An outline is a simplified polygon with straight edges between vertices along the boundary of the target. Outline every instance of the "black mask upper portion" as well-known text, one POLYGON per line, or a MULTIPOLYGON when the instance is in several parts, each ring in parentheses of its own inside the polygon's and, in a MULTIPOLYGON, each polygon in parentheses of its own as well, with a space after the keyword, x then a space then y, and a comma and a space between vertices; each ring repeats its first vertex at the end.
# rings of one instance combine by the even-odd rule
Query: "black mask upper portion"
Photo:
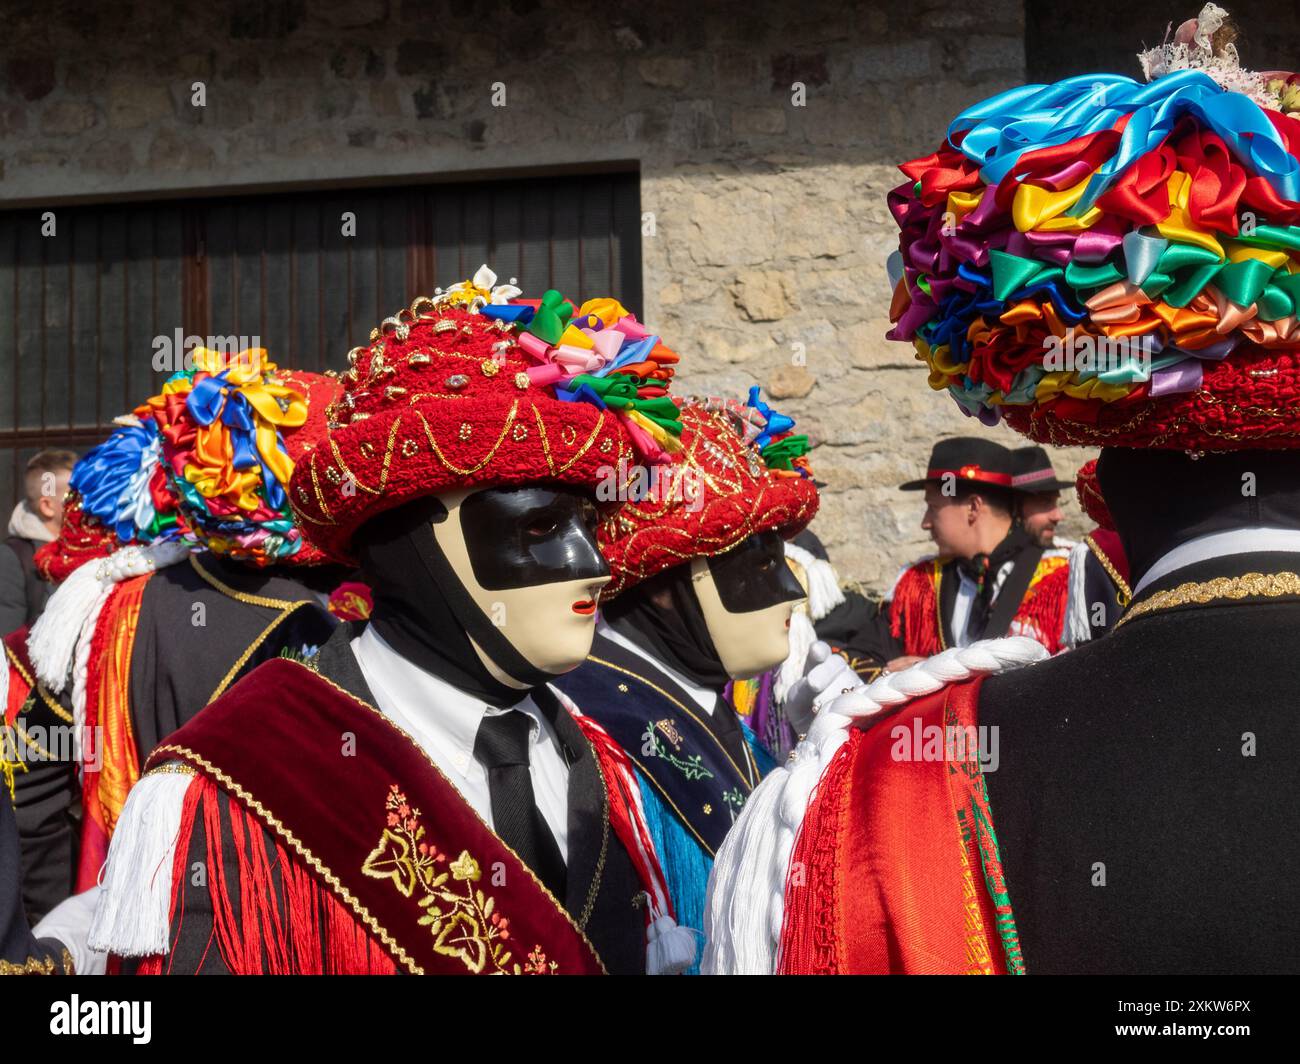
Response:
MULTIPOLYGON (((426 496, 375 517, 358 532, 355 542, 375 602, 370 622, 379 634, 404 657, 461 690, 499 707, 516 704, 525 692, 497 680, 475 651, 471 637, 498 668, 529 688, 554 678, 528 663, 472 598, 435 538, 433 525, 448 518, 448 510, 436 496, 426 496)), ((609 575, 608 566, 598 549, 593 528, 594 508, 585 494, 568 488, 537 485, 520 488, 487 489, 467 497, 460 506, 462 527, 475 579, 486 588, 497 590, 609 575)))
POLYGON ((460 506, 461 523, 475 578, 486 590, 502 590, 579 579, 598 579, 610 576, 609 566, 601 554, 596 541, 597 508, 591 496, 564 487, 530 486, 512 489, 491 489, 468 496, 460 506))
MULTIPOLYGON (((658 658, 699 686, 719 691, 732 679, 721 662, 694 588, 689 562, 666 570, 624 593, 602 610, 607 623, 633 641, 650 647, 658 658), (658 592, 666 592, 671 605, 666 607, 654 602, 658 592)), ((752 535, 731 551, 707 559, 721 602, 730 613, 746 613, 804 597, 804 593, 785 559, 782 539, 775 531, 752 535)))
POLYGON ((1131 582, 1136 584, 1159 558, 1182 543, 1206 534, 1253 526, 1300 529, 1300 455, 1283 451, 1255 451, 1207 454, 1195 460, 1184 452, 1152 449, 1105 448, 1097 465, 1097 479, 1129 560, 1131 582))
POLYGON ((708 565, 723 606, 729 613, 746 613, 775 606, 783 602, 802 600, 806 595, 785 558, 783 540, 776 531, 768 531, 750 536, 726 553, 708 558, 708 565))

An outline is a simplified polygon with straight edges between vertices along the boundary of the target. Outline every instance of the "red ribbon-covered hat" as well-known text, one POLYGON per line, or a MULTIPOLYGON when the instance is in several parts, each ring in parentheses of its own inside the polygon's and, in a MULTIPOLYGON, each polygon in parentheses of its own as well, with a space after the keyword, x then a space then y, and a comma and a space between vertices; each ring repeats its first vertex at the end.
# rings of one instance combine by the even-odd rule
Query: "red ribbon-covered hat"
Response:
POLYGON ((296 467, 290 485, 290 501, 305 534, 322 550, 337 560, 352 561, 352 534, 371 517, 415 498, 461 488, 552 482, 593 488, 631 453, 630 442, 614 411, 581 401, 560 400, 552 387, 534 384, 527 371, 535 364, 521 347, 511 324, 453 300, 421 298, 373 331, 370 344, 349 352, 350 368, 342 375, 343 393, 330 409, 328 426, 319 445, 296 467))
POLYGON ((1105 530, 1114 531, 1115 526, 1100 489, 1096 473, 1097 459, 1091 459, 1079 469, 1076 479, 1076 492, 1081 508, 1096 525, 1105 530))
POLYGON ((787 432, 768 438, 765 433, 771 409, 743 406, 723 400, 688 401, 681 406, 681 450, 671 465, 656 468, 653 480, 639 486, 628 476, 628 497, 621 508, 603 521, 599 531, 600 546, 611 567, 614 579, 601 593, 603 602, 668 568, 696 558, 723 554, 757 532, 776 531, 787 539, 801 532, 818 512, 819 493, 802 461, 807 437, 791 437, 787 432), (769 468, 770 462, 786 468, 769 468), (800 446, 788 447, 796 439, 800 446))

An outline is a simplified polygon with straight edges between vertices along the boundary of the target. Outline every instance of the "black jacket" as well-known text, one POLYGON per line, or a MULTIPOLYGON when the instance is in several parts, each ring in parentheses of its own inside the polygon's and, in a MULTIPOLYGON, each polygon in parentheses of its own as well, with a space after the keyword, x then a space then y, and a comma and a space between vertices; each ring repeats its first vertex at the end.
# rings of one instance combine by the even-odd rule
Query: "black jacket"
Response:
MULTIPOLYGON (((985 681, 980 698, 980 724, 998 728, 999 766, 985 778, 1028 973, 1146 973, 1294 972, 1300 969, 1300 912, 1295 903, 1300 857, 1293 819, 1300 806, 1300 712, 1300 596, 1194 603, 1134 617, 1102 638, 1071 653, 985 681)), ((1161 590, 1251 572, 1300 572, 1297 555, 1251 554, 1213 560, 1178 570, 1135 596, 1134 608, 1161 590)))

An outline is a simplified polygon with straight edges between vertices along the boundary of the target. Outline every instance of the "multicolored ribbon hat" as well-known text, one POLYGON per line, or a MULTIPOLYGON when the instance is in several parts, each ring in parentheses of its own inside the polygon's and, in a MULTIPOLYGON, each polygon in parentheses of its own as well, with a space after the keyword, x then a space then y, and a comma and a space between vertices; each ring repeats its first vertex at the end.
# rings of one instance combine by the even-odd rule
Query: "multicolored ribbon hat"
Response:
POLYGON ((73 468, 59 536, 36 551, 35 564, 43 579, 59 584, 85 562, 110 555, 122 546, 189 537, 189 530, 160 460, 161 437, 154 417, 131 414, 117 419, 117 426, 106 441, 89 450, 73 468))
POLYGON ((325 434, 325 410, 341 390, 337 378, 305 371, 280 371, 262 349, 251 349, 232 356, 200 347, 193 354, 193 368, 171 376, 160 393, 136 410, 137 416, 156 420, 161 437, 161 462, 195 540, 210 550, 256 566, 277 564, 318 565, 324 557, 305 540, 293 519, 286 490, 295 465, 325 434))
POLYGON ((1168 43, 1141 56, 1150 84, 1106 73, 1008 90, 965 110, 952 122, 945 145, 900 167, 910 180, 890 193, 889 206, 900 228, 901 271, 894 294, 891 339, 912 340, 936 390, 946 389, 966 412, 991 425, 1001 419, 1037 442, 1205 450, 1300 447, 1300 119, 1300 86, 1295 75, 1241 70, 1220 9, 1210 4, 1168 43))
POLYGON ((352 534, 371 517, 414 498, 455 489, 551 481, 595 488, 631 457, 653 466, 680 449, 678 410, 666 393, 677 357, 613 298, 592 299, 577 306, 552 289, 536 300, 520 300, 517 286, 499 284, 485 265, 474 278, 415 301, 372 331, 370 345, 351 350, 341 396, 331 408, 327 435, 320 448, 295 470, 290 489, 292 504, 310 538, 332 557, 349 561, 352 534))
POLYGON ((603 602, 666 569, 694 558, 723 554, 757 532, 777 531, 789 539, 804 529, 818 511, 819 495, 807 463, 808 437, 792 432, 795 422, 759 399, 759 387, 752 387, 747 403, 714 397, 681 401, 681 450, 672 463, 638 479, 639 470, 620 470, 624 505, 603 520, 599 529, 600 548, 611 566, 613 580, 600 594, 603 602))

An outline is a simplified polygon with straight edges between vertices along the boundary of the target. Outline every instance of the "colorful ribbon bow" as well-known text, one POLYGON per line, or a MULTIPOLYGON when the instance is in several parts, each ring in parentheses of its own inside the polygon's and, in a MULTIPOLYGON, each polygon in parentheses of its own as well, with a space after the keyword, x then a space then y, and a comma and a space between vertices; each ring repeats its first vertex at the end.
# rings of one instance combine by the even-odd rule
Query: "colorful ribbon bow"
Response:
POLYGON ((223 369, 224 355, 201 347, 195 354, 196 371, 191 381, 175 377, 164 386, 164 395, 189 391, 184 408, 198 425, 193 451, 184 467, 185 478, 204 498, 230 497, 241 510, 256 511, 263 503, 272 511, 282 511, 288 502, 284 491, 294 467, 284 447, 278 430, 302 426, 307 416, 306 398, 293 390, 268 378, 275 368, 262 348, 242 352, 223 369))

